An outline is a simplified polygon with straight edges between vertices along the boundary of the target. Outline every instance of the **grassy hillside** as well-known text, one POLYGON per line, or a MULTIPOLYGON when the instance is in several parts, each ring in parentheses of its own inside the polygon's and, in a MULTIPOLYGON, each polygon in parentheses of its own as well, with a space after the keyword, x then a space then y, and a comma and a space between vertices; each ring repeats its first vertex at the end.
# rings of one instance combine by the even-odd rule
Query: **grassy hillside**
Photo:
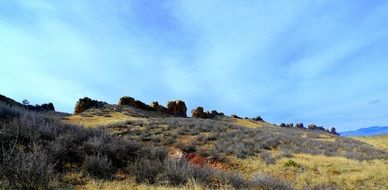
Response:
POLYGON ((261 121, 233 118, 224 116, 211 119, 177 118, 154 112, 135 109, 131 107, 108 105, 98 109, 90 109, 80 114, 67 116, 32 112, 0 105, 1 120, 0 137, 3 143, 0 172, 0 188, 27 189, 153 189, 323 189, 384 189, 388 187, 388 157, 386 137, 352 139, 337 136, 326 132, 294 128, 283 128, 261 121))
POLYGON ((388 135, 383 135, 379 136, 375 136, 357 137, 352 137, 350 138, 354 139, 370 144, 376 148, 386 150, 387 152, 388 148, 388 135))

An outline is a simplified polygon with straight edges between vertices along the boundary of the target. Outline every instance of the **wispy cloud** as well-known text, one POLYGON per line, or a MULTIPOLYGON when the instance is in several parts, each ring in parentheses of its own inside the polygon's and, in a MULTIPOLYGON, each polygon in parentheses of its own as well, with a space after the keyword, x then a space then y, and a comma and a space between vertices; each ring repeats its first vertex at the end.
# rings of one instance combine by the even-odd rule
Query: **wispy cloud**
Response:
POLYGON ((341 130, 388 123, 386 101, 376 102, 369 100, 381 100, 388 95, 388 82, 385 78, 387 70, 388 27, 388 3, 382 0, 370 2, 356 0, 339 2, 331 0, 317 2, 303 1, 244 1, 195 1, 191 2, 176 0, 150 1, 69 1, 55 2, 42 0, 38 1, 1 1, 0 13, 0 92, 19 100, 27 98, 34 103, 53 101, 59 110, 71 112, 75 102, 79 97, 87 96, 116 103, 120 96, 130 95, 148 102, 155 100, 162 102, 176 98, 185 99, 190 108, 201 105, 208 109, 218 109, 229 114, 234 113, 246 116, 261 115, 271 122, 314 122, 324 125, 335 125, 341 130))

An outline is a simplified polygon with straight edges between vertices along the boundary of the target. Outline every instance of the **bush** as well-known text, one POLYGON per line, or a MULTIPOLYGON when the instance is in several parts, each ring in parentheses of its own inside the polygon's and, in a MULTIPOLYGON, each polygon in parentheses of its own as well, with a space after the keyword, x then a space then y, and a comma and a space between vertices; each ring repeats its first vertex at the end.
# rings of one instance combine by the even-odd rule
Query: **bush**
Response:
POLYGON ((191 174, 193 179, 197 182, 202 184, 206 186, 211 185, 211 178, 216 175, 216 173, 214 169, 204 166, 205 167, 196 166, 192 166, 191 169, 191 174))
POLYGON ((137 183, 147 183, 152 184, 156 183, 158 177, 163 171, 163 167, 162 163, 158 160, 142 159, 138 159, 140 160, 135 161, 133 168, 133 172, 135 176, 135 179, 137 183))
POLYGON ((19 116, 19 113, 17 109, 16 108, 12 108, 6 105, 0 103, 0 121, 7 120, 9 120, 15 117, 19 116))
POLYGON ((183 151, 187 153, 191 153, 196 152, 196 144, 197 143, 193 142, 189 144, 181 144, 177 147, 179 148, 183 151))
POLYGON ((6 189, 48 189, 50 183, 54 178, 53 166, 48 158, 46 151, 43 150, 34 144, 33 146, 28 147, 28 150, 24 150, 15 146, 11 149, 7 150, 3 150, 1 157, 0 176, 3 176, 5 182, 6 189))
POLYGON ((186 184, 188 180, 191 175, 192 171, 192 169, 188 162, 184 159, 169 159, 164 162, 165 172, 165 176, 171 185, 182 185, 186 184))
POLYGON ((285 167, 288 167, 301 168, 302 166, 296 162, 290 159, 291 160, 286 161, 284 164, 285 167))
POLYGON ((249 185, 245 179, 239 174, 235 173, 225 173, 225 177, 228 184, 229 184, 235 189, 247 189, 248 185, 249 185))
POLYGON ((280 157, 292 158, 293 156, 292 152, 290 150, 286 149, 282 149, 282 151, 280 155, 280 157))
POLYGON ((251 179, 250 184, 253 188, 257 188, 265 190, 290 190, 292 189, 292 185, 286 181, 267 174, 260 174, 255 176, 251 179))
POLYGON ((116 170, 115 169, 112 165, 112 163, 108 158, 108 157, 104 155, 102 156, 98 154, 96 155, 87 156, 85 159, 85 169, 88 174, 94 177, 103 179, 107 179, 112 178, 116 170))
POLYGON ((260 156, 262 160, 263 161, 267 164, 275 164, 276 162, 276 160, 269 151, 265 151, 261 153, 260 156))

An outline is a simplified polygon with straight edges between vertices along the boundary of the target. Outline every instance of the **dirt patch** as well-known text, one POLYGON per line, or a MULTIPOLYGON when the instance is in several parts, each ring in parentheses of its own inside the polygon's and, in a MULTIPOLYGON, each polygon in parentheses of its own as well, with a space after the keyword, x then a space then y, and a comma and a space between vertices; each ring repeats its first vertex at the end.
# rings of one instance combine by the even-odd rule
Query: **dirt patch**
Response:
POLYGON ((175 159, 180 159, 184 158, 190 162, 191 164, 201 166, 210 166, 208 167, 224 170, 228 170, 229 168, 229 166, 225 163, 212 159, 200 156, 200 155, 193 153, 186 153, 176 148, 170 148, 169 151, 169 157, 175 159))
POLYGON ((222 162, 215 160, 203 157, 200 156, 200 155, 193 153, 184 153, 184 157, 191 163, 195 165, 204 166, 211 166, 209 167, 225 170, 229 169, 229 166, 226 164, 222 162))

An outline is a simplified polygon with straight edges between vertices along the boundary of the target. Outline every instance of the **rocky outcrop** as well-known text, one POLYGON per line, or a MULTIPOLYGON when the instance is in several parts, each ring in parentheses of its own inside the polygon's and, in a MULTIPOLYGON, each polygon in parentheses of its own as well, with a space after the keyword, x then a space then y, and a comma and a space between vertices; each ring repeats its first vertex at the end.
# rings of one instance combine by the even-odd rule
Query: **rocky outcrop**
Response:
POLYGON ((151 108, 156 111, 162 112, 163 113, 167 113, 167 108, 163 106, 159 105, 160 104, 156 101, 155 101, 151 103, 151 108))
POLYGON ((125 97, 120 98, 118 105, 123 106, 132 106, 132 107, 144 110, 154 111, 154 109, 150 106, 144 103, 139 100, 135 100, 134 98, 127 96, 123 96, 125 97))
POLYGON ((100 101, 89 99, 91 98, 85 97, 80 99, 79 99, 76 104, 75 108, 74 113, 77 114, 81 113, 90 108, 100 108, 107 104, 108 103, 100 101))
POLYGON ((192 110, 191 112, 192 114, 192 118, 207 118, 206 113, 204 111, 203 107, 197 107, 197 108, 192 110))
POLYGON ((36 106, 30 105, 24 105, 25 109, 32 111, 44 112, 45 111, 55 111, 55 108, 53 104, 51 103, 44 103, 46 104, 38 105, 34 105, 36 106))
POLYGON ((193 109, 191 113, 192 113, 192 118, 201 118, 205 119, 210 118, 215 118, 217 116, 222 116, 225 114, 217 112, 216 110, 212 110, 211 112, 207 111, 209 112, 204 112, 204 111, 203 107, 198 107, 195 109, 193 109))
POLYGON ((168 114, 180 117, 187 117, 187 108, 185 102, 184 102, 180 100, 175 100, 177 101, 169 101, 167 105, 167 112, 168 114))
POLYGON ((123 96, 125 97, 121 97, 119 101, 118 105, 128 105, 133 106, 135 105, 135 101, 137 101, 133 98, 128 96, 123 96))
POLYGON ((149 111, 155 111, 175 116, 182 117, 187 117, 186 112, 187 112, 187 108, 186 107, 185 102, 181 101, 182 100, 173 101, 169 101, 167 105, 167 107, 165 107, 161 105, 156 101, 152 102, 150 106, 140 101, 128 96, 127 96, 120 98, 118 105, 121 106, 131 106, 138 109, 149 111))

